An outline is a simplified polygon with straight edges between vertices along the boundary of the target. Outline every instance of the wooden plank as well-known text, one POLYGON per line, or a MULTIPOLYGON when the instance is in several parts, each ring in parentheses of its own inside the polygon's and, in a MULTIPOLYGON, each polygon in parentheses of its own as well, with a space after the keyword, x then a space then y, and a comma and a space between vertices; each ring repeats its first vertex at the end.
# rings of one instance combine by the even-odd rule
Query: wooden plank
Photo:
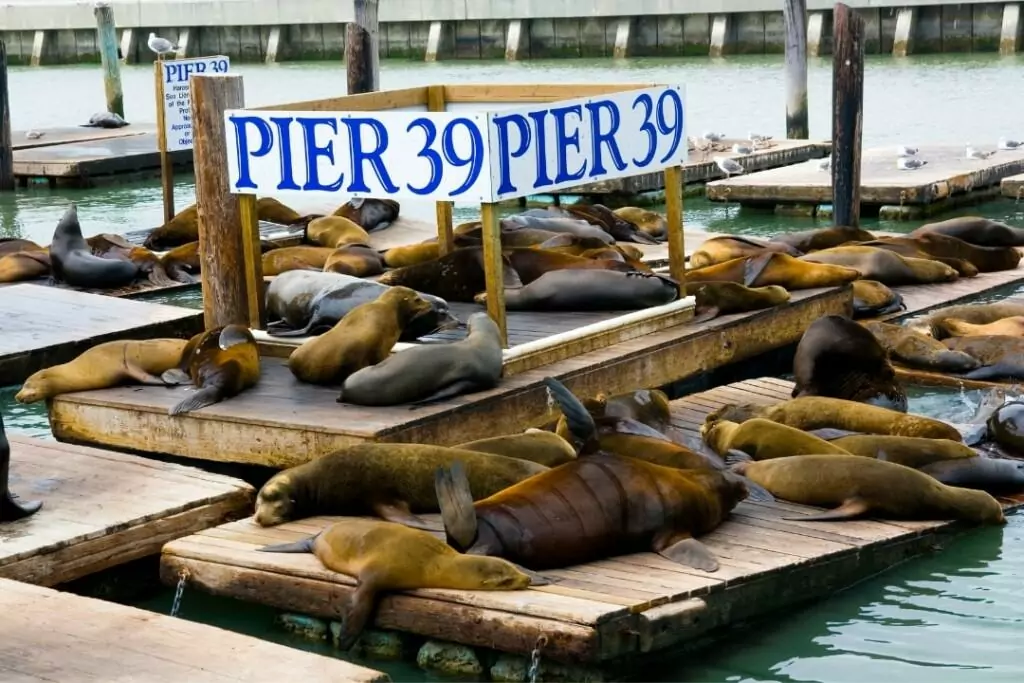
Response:
POLYGON ((217 628, 140 609, 9 580, 0 580, 0 610, 5 615, 0 626, 0 679, 34 681, 106 681, 134 679, 187 681, 194 683, 286 679, 293 677, 306 681, 390 681, 386 674, 331 657, 315 654, 217 628))
POLYGON ((492 103, 506 103, 515 104, 536 102, 541 103, 603 95, 657 86, 655 83, 635 83, 605 84, 505 84, 470 85, 444 85, 444 98, 447 103, 481 103, 481 110, 486 110, 484 105, 492 103))
POLYGON ((1004 178, 1001 183, 1001 195, 1012 198, 1019 200, 1024 196, 1024 174, 1020 174, 1004 178))
POLYGON ((380 111, 421 106, 426 110, 427 98, 427 86, 414 87, 330 98, 326 98, 248 108, 254 111, 380 111))
POLYGON ((136 135, 156 133, 156 127, 151 124, 129 124, 128 126, 112 129, 95 128, 78 126, 47 128, 36 129, 31 131, 12 131, 13 149, 18 150, 62 144, 87 142, 112 138, 128 137, 136 135), (39 137, 27 138, 29 132, 43 134, 39 137))
MULTIPOLYGON (((15 176, 23 178, 44 178, 72 182, 103 176, 143 172, 159 172, 160 159, 156 133, 143 133, 131 136, 112 137, 16 150, 14 154, 15 176)), ((192 168, 192 150, 180 150, 169 154, 174 167, 187 170, 192 168)))

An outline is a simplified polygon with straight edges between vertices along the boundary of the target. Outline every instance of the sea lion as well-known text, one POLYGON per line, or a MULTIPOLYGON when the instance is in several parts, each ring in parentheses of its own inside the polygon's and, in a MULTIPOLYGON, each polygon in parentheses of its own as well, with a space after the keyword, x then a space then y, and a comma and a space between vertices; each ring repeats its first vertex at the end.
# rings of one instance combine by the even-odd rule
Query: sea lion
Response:
POLYGON ((851 243, 842 246, 846 247, 853 246, 869 248, 875 248, 896 253, 901 256, 909 258, 938 261, 955 269, 960 277, 974 277, 979 273, 979 269, 972 263, 964 259, 938 256, 934 255, 923 250, 915 239, 903 237, 887 237, 865 242, 851 243))
POLYGON ((583 219, 601 228, 619 242, 630 242, 648 244, 658 244, 657 240, 640 230, 631 222, 620 217, 606 207, 600 204, 587 205, 581 204, 575 204, 564 207, 570 214, 583 219))
POLYGON ((522 285, 527 285, 549 272, 556 270, 610 270, 622 272, 633 272, 634 268, 623 261, 606 259, 598 260, 551 251, 533 248, 514 248, 501 250, 509 265, 515 270, 522 285))
POLYGON ((937 232, 925 232, 913 238, 921 249, 936 256, 960 259, 964 259, 973 265, 981 272, 992 272, 1015 269, 1019 265, 1022 255, 1020 251, 1012 247, 1006 246, 979 246, 955 237, 937 232))
POLYGON ((905 413, 874 405, 834 398, 811 396, 788 400, 772 406, 749 404, 730 404, 711 412, 706 418, 706 422, 713 422, 720 419, 741 422, 754 417, 761 417, 806 431, 828 428, 839 429, 862 434, 875 434, 946 439, 962 442, 962 438, 958 430, 950 424, 924 416, 905 413))
POLYGON ((175 281, 189 283, 198 281, 201 271, 198 249, 198 241, 194 241, 172 249, 164 253, 160 260, 163 268, 169 277, 175 281))
POLYGON ((313 244, 336 249, 349 244, 369 245, 369 236, 363 228, 352 220, 339 216, 323 216, 310 221, 306 227, 306 240, 313 244))
POLYGON ((667 239, 667 222, 664 216, 654 211, 631 206, 613 209, 615 215, 631 223, 638 229, 650 237, 659 242, 667 239))
POLYGON ((390 268, 401 268, 416 265, 437 259, 440 255, 440 245, 437 241, 433 241, 393 247, 383 252, 382 257, 386 266, 390 268))
POLYGON ((962 374, 964 378, 973 380, 1024 379, 1024 338, 999 336, 969 336, 967 337, 950 337, 943 340, 942 344, 953 352, 958 352, 966 354, 977 360, 981 366, 962 374))
POLYGON ((926 224, 909 233, 909 237, 916 237, 930 233, 937 233, 957 238, 973 245, 992 247, 1011 247, 1024 246, 1024 229, 1011 226, 1005 223, 982 217, 974 216, 963 216, 926 224))
POLYGON ((518 228, 531 228, 556 233, 569 233, 581 237, 593 238, 607 244, 614 244, 614 238, 604 230, 591 224, 586 221, 569 218, 551 217, 545 217, 533 215, 529 211, 509 216, 501 221, 502 231, 518 228))
MULTIPOLYGON (((467 247, 456 249, 432 261, 385 272, 377 281, 385 285, 399 285, 441 297, 448 301, 473 302, 473 297, 478 293, 486 290, 484 258, 482 247, 467 247)), ((503 269, 502 276, 505 287, 520 287, 522 283, 506 256, 502 257, 503 269)))
POLYGON ((57 225, 49 250, 53 279, 78 287, 105 289, 120 287, 130 284, 139 276, 140 268, 135 262, 104 258, 93 255, 89 246, 83 237, 78 219, 76 206, 73 202, 57 225))
POLYGON ((927 520, 955 519, 981 524, 1004 524, 1005 520, 1002 507, 990 494, 982 491, 946 486, 930 476, 912 468, 890 462, 853 455, 800 455, 760 461, 749 460, 749 456, 737 454, 730 462, 734 470, 763 486, 775 496, 795 503, 835 508, 823 513, 784 518, 788 520, 811 521, 847 520, 869 515, 885 518, 927 520))
POLYGON ((945 318, 955 318, 965 322, 976 324, 987 324, 1005 318, 1017 316, 1024 316, 1024 304, 1005 302, 986 304, 966 304, 950 306, 939 309, 931 313, 914 326, 940 340, 948 337, 941 323, 945 318))
POLYGON ((413 318, 431 312, 431 304, 418 296, 415 291, 402 287, 393 287, 371 301, 358 305, 347 314, 328 332, 308 340, 292 352, 288 359, 288 366, 294 376, 304 382, 323 385, 340 383, 357 370, 377 364, 389 356, 403 329, 413 318))
MULTIPOLYGON (((631 271, 623 272, 608 270, 554 270, 546 273, 529 284, 518 289, 505 289, 505 310, 561 311, 599 311, 636 310, 666 304, 679 298, 679 285, 675 280, 663 274, 631 271)), ((482 304, 486 304, 486 293, 481 293, 473 300, 482 304)))
POLYGON ((500 332, 497 326, 486 313, 475 313, 467 320, 468 334, 464 340, 452 343, 421 345, 395 353, 376 365, 360 370, 347 378, 337 401, 372 406, 394 405, 408 403, 425 404, 463 394, 489 389, 497 384, 501 375, 503 358, 500 332))
POLYGON ((169 409, 168 414, 173 416, 200 409, 236 395, 256 384, 260 376, 260 363, 257 345, 249 329, 241 325, 232 324, 208 330, 189 342, 193 347, 187 357, 182 358, 179 368, 168 370, 161 375, 167 384, 191 382, 197 388, 192 394, 169 409))
POLYGON ((274 276, 293 270, 322 270, 335 250, 329 247, 301 246, 293 246, 275 249, 262 255, 262 268, 264 276, 274 276))
POLYGON ((267 546, 258 549, 265 552, 313 553, 327 569, 356 578, 356 589, 347 602, 337 644, 343 650, 351 650, 371 618, 380 592, 432 588, 462 590, 519 590, 546 583, 541 577, 522 571, 510 562, 499 558, 461 554, 428 532, 385 521, 355 519, 332 524, 314 536, 297 542, 267 546))
POLYGON ((26 404, 73 392, 96 390, 134 383, 149 385, 165 385, 161 375, 168 370, 179 366, 188 340, 180 339, 152 339, 139 341, 133 340, 121 340, 102 343, 87 349, 71 361, 37 371, 26 380, 14 399, 26 404))
MULTIPOLYGON (((310 271, 289 271, 274 278, 266 288, 265 300, 268 319, 272 321, 281 321, 291 328, 299 328, 305 326, 309 321, 311 313, 311 305, 314 298, 325 291, 350 286, 363 281, 355 277, 341 274, 310 271)), ((333 322, 327 326, 333 326, 333 322)))
MULTIPOLYGON (((593 398, 577 399, 597 423, 600 431, 601 421, 606 418, 611 421, 633 420, 663 434, 672 429, 669 399, 665 393, 657 389, 640 389, 635 391, 609 396, 602 392, 593 398)), ((569 440, 570 433, 566 415, 562 413, 556 422, 555 432, 563 438, 569 440)))
POLYGON ((550 467, 557 466, 576 458, 576 451, 568 441, 555 433, 542 430, 532 429, 522 433, 487 438, 456 445, 454 448, 494 454, 531 461, 550 467))
POLYGON ((258 220, 284 225, 292 225, 298 223, 304 222, 308 223, 314 216, 303 217, 294 210, 273 197, 262 197, 257 199, 256 203, 257 207, 258 220))
POLYGON ((30 240, 18 238, 4 237, 0 237, 0 256, 8 254, 27 251, 45 251, 44 247, 30 240))
POLYGON ((695 297, 695 312, 694 323, 705 321, 721 315, 764 309, 780 305, 790 300, 790 293, 784 288, 776 285, 751 288, 735 282, 701 282, 685 285, 685 295, 695 297))
POLYGON ((6 435, 2 413, 0 413, 0 523, 11 522, 26 518, 41 509, 43 503, 39 501, 22 501, 9 489, 9 476, 11 453, 10 445, 6 435))
POLYGON ((844 316, 830 315, 815 320, 806 330, 797 346, 793 363, 795 385, 791 393, 794 398, 816 396, 837 398, 890 408, 904 413, 907 408, 907 396, 888 359, 888 354, 872 333, 859 324, 844 316))
POLYGON ((319 515, 343 515, 354 516, 375 514, 384 519, 420 528, 430 527, 415 514, 435 512, 439 509, 431 477, 437 468, 460 460, 467 469, 474 499, 482 499, 548 469, 541 464, 500 455, 425 444, 372 443, 358 445, 339 450, 277 473, 262 486, 257 495, 253 521, 262 526, 274 526, 292 520, 319 515))
POLYGON ((323 271, 344 274, 362 278, 377 275, 385 272, 380 252, 368 246, 356 244, 349 244, 336 249, 328 258, 324 264, 323 271))
POLYGON ((689 258, 689 268, 698 269, 727 262, 736 259, 760 255, 767 252, 776 252, 785 253, 794 257, 803 256, 802 252, 786 244, 766 241, 739 235, 724 235, 706 239, 689 258))
POLYGON ((368 232, 384 229, 399 218, 400 206, 399 202, 389 199, 359 198, 353 198, 338 208, 332 215, 345 218, 352 221, 368 232))
POLYGON ((705 422, 701 427, 701 435, 704 441, 717 453, 723 457, 732 450, 738 450, 746 453, 756 460, 763 460, 794 455, 811 454, 850 454, 846 450, 835 444, 798 429, 763 418, 754 418, 740 423, 724 420, 718 420, 711 423, 705 422))
POLYGON ((93 255, 107 259, 115 259, 127 261, 135 264, 138 268, 138 277, 144 277, 154 284, 160 286, 174 285, 177 281, 169 277, 163 266, 161 257, 143 247, 136 247, 119 235, 104 233, 87 238, 86 241, 93 255))
MULTIPOLYGON (((193 203, 180 211, 164 224, 152 230, 142 245, 149 249, 161 251, 184 245, 199 239, 199 230, 198 226, 199 214, 197 205, 193 203)), ((271 197, 257 198, 257 210, 258 220, 284 225, 303 224, 316 216, 300 216, 297 212, 271 197)))
POLYGON ((986 423, 989 436, 999 444, 1013 453, 1024 457, 1024 401, 1015 400, 1007 402, 997 408, 988 419, 986 423))
POLYGON ((1018 337, 1024 337, 1024 316, 1012 316, 984 324, 975 324, 951 317, 947 317, 937 324, 942 328, 944 337, 989 336, 1018 337))
POLYGON ((860 279, 852 281, 853 293, 853 318, 871 317, 884 315, 906 309, 902 295, 890 289, 882 283, 873 280, 860 279))
MULTIPOLYGON (((620 253, 628 260, 641 260, 645 254, 637 247, 629 243, 615 244, 608 244, 601 240, 588 237, 582 237, 567 233, 547 233, 551 236, 543 241, 532 245, 537 248, 558 251, 575 255, 582 255, 586 252, 601 249, 613 249, 620 253)), ((503 237, 503 246, 516 246, 506 244, 503 237)), ((526 230, 522 228, 516 231, 526 230)))
POLYGON ((79 124, 80 127, 94 127, 108 129, 114 129, 126 126, 130 124, 123 119, 122 116, 113 112, 106 111, 94 113, 86 124, 79 124))
POLYGON ((36 250, 11 253, 0 255, 0 283, 19 282, 44 277, 51 273, 51 261, 49 253, 41 250, 36 250))
POLYGON ((750 287, 777 285, 791 291, 802 289, 839 286, 862 277, 860 272, 848 267, 804 261, 782 253, 771 252, 755 256, 735 259, 711 266, 687 271, 686 276, 687 284, 694 282, 723 281, 735 282, 750 287))
POLYGON ((855 227, 845 226, 835 226, 828 228, 807 230, 788 233, 781 233, 774 236, 771 241, 775 243, 787 244, 805 254, 813 251, 822 250, 839 246, 848 242, 858 242, 874 240, 875 236, 864 230, 855 227))
POLYGON ((947 486, 981 490, 995 495, 1020 493, 1024 488, 1024 462, 1007 459, 976 456, 972 458, 938 461, 924 466, 919 469, 947 486))
POLYGON ((974 449, 961 442, 945 439, 867 434, 856 434, 838 438, 830 442, 834 446, 840 447, 849 454, 886 460, 917 469, 925 465, 938 461, 976 457, 977 453, 974 449))
POLYGON ((968 354, 948 349, 943 343, 929 336, 899 325, 875 321, 862 324, 870 332, 886 351, 891 359, 897 360, 911 367, 942 372, 962 373, 976 369, 981 365, 979 361, 968 354))
POLYGON ((894 252, 874 247, 856 246, 840 246, 811 253, 801 257, 800 260, 816 263, 844 266, 857 270, 863 278, 880 282, 888 286, 950 282, 960 277, 953 267, 936 261, 904 257, 894 252))

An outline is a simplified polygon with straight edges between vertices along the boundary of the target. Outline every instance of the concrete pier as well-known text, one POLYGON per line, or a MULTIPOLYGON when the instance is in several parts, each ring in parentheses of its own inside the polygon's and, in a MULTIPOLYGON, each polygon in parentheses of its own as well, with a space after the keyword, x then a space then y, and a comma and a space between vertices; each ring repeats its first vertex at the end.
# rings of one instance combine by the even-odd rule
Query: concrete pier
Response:
MULTIPOLYGON (((546 0, 390 0, 380 6, 380 57, 421 60, 570 58, 577 57, 678 56, 783 53, 784 36, 781 6, 772 0, 546 0)), ((352 4, 330 0, 149 0, 114 3, 122 53, 127 63, 150 62, 156 57, 141 39, 151 31, 178 40, 182 55, 225 54, 240 62, 340 59, 344 50, 344 24, 351 20, 352 4)), ((1015 54, 1021 41, 1020 4, 1015 2, 914 2, 881 7, 875 0, 849 0, 866 22, 866 52, 895 54, 973 51, 1015 54)), ((11 0, 0 7, 0 36, 7 42, 9 63, 38 65, 100 61, 91 4, 73 0, 11 0)), ((832 0, 808 0, 808 55, 813 57, 831 54, 832 0)))

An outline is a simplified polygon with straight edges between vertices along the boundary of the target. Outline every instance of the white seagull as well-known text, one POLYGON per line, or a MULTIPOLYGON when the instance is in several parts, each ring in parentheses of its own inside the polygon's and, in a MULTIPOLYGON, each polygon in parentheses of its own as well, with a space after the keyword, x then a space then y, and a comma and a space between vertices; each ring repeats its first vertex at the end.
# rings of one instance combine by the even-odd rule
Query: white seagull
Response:
POLYGON ((768 141, 772 139, 772 136, 768 135, 768 136, 755 133, 752 132, 748 132, 748 138, 752 143, 756 144, 768 141))
POLYGON ((925 160, 913 157, 901 157, 897 159, 897 168, 901 170, 914 170, 920 168, 929 163, 925 160))
POLYGON ((1024 146, 1024 141, 1020 141, 1006 138, 1007 137, 1000 137, 998 144, 998 148, 1002 150, 1016 150, 1024 146))
POLYGON ((147 42, 148 47, 161 58, 167 54, 178 50, 179 46, 164 38, 156 36, 155 33, 151 32, 147 42))
POLYGON ((750 154, 754 151, 752 147, 741 143, 735 143, 732 147, 732 151, 737 154, 746 155, 750 154))
POLYGON ((702 138, 711 142, 717 142, 725 138, 725 133, 718 133, 711 131, 707 131, 702 134, 702 138))
POLYGON ((968 144, 965 151, 965 158, 970 159, 977 159, 982 160, 987 158, 992 155, 992 152, 983 152, 974 148, 974 147, 968 144))
POLYGON ((899 145, 896 152, 898 157, 904 157, 915 156, 919 150, 915 147, 911 147, 903 145, 899 145))
POLYGON ((831 156, 827 156, 817 162, 817 166, 819 170, 824 171, 830 171, 831 167, 831 156))
POLYGON ((43 131, 30 130, 26 132, 25 137, 28 139, 38 139, 42 137, 46 133, 43 131))
POLYGON ((728 178, 733 174, 741 174, 745 172, 744 168, 737 162, 731 158, 723 157, 714 157, 714 160, 719 169, 720 169, 726 174, 726 178, 728 178))

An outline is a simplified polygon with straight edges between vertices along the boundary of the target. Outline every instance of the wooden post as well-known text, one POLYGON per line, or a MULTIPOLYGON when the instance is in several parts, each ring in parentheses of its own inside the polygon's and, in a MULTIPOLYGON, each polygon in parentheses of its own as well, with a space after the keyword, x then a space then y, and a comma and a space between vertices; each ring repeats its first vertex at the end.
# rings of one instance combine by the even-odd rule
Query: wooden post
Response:
POLYGON ((500 238, 500 225, 498 213, 498 204, 492 203, 481 204, 481 214, 487 302, 487 312, 497 325, 500 331, 503 348, 509 348, 508 340, 504 292, 503 259, 500 238))
MULTIPOLYGON (((451 252, 454 248, 453 223, 453 202, 439 201, 435 203, 436 210, 437 234, 440 254, 443 255, 451 252)), ((446 112, 446 103, 443 85, 428 86, 428 99, 427 106, 429 112, 446 112)))
POLYGON ((165 223, 170 221, 175 214, 174 197, 174 173, 172 161, 170 154, 167 150, 166 123, 166 108, 164 82, 164 60, 158 59, 153 62, 156 99, 156 116, 157 120, 158 150, 160 155, 161 177, 164 219, 165 223))
POLYGON ((7 57, 5 41, 0 40, 0 191, 11 191, 15 189, 15 180, 13 168, 13 146, 10 119, 10 102, 7 77, 7 57))
POLYGON ((104 85, 106 98, 107 110, 124 118, 123 94, 120 71, 120 61, 118 55, 119 48, 114 19, 113 7, 106 1, 95 2, 94 9, 94 14, 97 24, 97 41, 99 48, 104 76, 104 85))
POLYGON ((354 21, 346 25, 345 52, 347 75, 348 95, 379 91, 379 70, 378 0, 353 0, 354 8, 354 21))
POLYGON ((809 139, 807 79, 807 25, 806 0, 784 0, 784 20, 786 35, 785 46, 786 96, 786 119, 787 139, 809 139))
POLYGON ((683 189, 684 169, 680 166, 673 166, 665 169, 664 175, 667 233, 667 237, 670 265, 670 274, 683 288, 683 295, 685 295, 685 265, 686 261, 683 208, 683 189))
POLYGON ((863 75, 864 71, 864 20, 845 4, 836 3, 834 7, 834 27, 832 154, 833 221, 836 226, 859 227, 862 123, 863 75))
POLYGON ((258 236, 253 229, 254 206, 247 207, 244 227, 242 206, 247 201, 254 205, 255 197, 242 200, 230 193, 224 120, 224 110, 244 107, 243 79, 238 75, 192 75, 190 82, 197 207, 199 215, 199 249, 205 326, 207 330, 227 324, 241 324, 257 328, 262 327, 263 307, 262 272, 258 236), (258 312, 254 319, 252 311, 258 312))

